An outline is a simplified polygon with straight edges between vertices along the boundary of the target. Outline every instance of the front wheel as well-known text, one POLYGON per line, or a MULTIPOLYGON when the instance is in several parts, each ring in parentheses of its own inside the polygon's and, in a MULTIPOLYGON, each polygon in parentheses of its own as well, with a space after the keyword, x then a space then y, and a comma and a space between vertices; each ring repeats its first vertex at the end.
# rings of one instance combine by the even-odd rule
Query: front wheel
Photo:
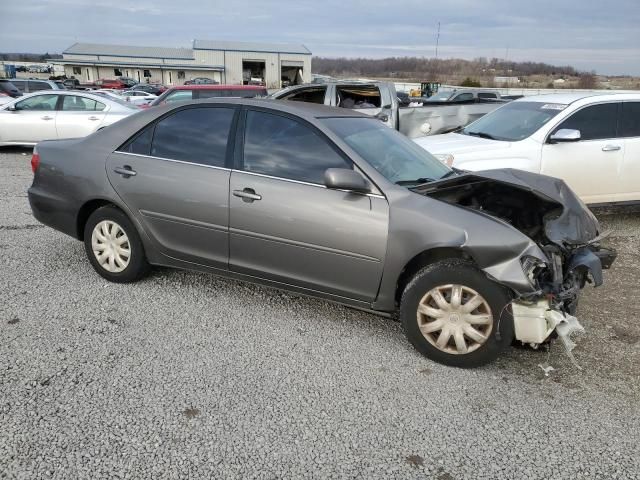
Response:
POLYGON ((89 260, 94 268, 101 276, 110 281, 120 283, 126 283, 138 280, 147 274, 150 268, 145 256, 143 245, 133 224, 123 212, 114 206, 104 206, 93 212, 87 221, 84 231, 84 239, 85 249, 89 260))
POLYGON ((430 359, 446 365, 467 368, 483 365, 495 359, 498 355, 513 340, 513 320, 507 308, 511 299, 506 289, 488 279, 486 275, 469 263, 458 259, 452 259, 435 263, 420 270, 405 288, 401 300, 400 315, 406 336, 418 351, 430 359))

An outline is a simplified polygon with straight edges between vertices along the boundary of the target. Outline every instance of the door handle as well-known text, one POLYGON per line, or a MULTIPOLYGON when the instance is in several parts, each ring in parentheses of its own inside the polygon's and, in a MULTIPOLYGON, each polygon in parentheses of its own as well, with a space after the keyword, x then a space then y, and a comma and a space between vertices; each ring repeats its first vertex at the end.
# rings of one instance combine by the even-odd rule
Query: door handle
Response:
POLYGON ((136 176, 137 172, 133 170, 130 166, 126 165, 122 167, 118 167, 114 168, 114 172, 119 174, 123 176, 124 178, 128 178, 132 176, 136 176))
POLYGON ((101 120, 99 119, 101 118, 94 116, 90 116, 92 117, 88 117, 88 120, 93 121, 101 120))
POLYGON ((49 120, 53 120, 53 117, 46 115, 40 118, 47 121, 49 120))
POLYGON ((618 151, 622 148, 618 145, 605 145, 602 149, 603 152, 616 151, 618 151))
POLYGON ((242 190, 234 190, 233 195, 237 197, 242 198, 244 202, 250 203, 257 200, 261 200, 263 196, 256 194, 254 190, 250 188, 246 188, 242 190))

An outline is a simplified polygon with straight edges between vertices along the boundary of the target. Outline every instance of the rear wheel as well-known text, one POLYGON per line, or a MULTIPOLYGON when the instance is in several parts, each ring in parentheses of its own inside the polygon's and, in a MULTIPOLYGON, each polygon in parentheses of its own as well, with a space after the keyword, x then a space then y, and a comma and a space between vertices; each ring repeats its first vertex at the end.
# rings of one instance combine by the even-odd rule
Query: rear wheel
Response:
POLYGON ((468 368, 483 365, 495 359, 503 348, 511 343, 513 336, 513 320, 506 308, 511 300, 507 290, 489 279, 469 262, 453 259, 439 262, 426 267, 417 273, 404 290, 401 301, 400 314, 406 336, 416 349, 429 358, 446 365, 468 368))
POLYGON ((129 218, 120 210, 113 206, 104 206, 93 212, 88 219, 84 231, 84 237, 85 249, 89 260, 96 271, 109 281, 120 283, 132 282, 138 280, 147 274, 150 268, 146 260, 142 243, 136 230, 129 218))

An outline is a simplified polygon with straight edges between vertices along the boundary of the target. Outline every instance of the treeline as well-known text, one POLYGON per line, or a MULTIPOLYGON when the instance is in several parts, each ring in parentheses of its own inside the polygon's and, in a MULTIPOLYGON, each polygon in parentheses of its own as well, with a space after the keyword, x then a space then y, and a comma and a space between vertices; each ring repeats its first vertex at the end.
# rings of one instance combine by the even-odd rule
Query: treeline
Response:
POLYGON ((59 59, 63 56, 59 54, 51 54, 47 53, 43 54, 23 53, 0 53, 0 61, 12 61, 29 62, 33 62, 46 63, 50 59, 59 59))
POLYGON ((454 75, 484 76, 497 75, 518 76, 541 75, 575 76, 581 74, 571 66, 556 66, 539 62, 515 62, 498 59, 477 58, 473 60, 424 58, 418 57, 393 57, 380 59, 358 58, 335 58, 313 57, 313 69, 314 73, 336 76, 385 77, 393 76, 405 79, 431 79, 436 80, 440 77, 448 77, 454 75))

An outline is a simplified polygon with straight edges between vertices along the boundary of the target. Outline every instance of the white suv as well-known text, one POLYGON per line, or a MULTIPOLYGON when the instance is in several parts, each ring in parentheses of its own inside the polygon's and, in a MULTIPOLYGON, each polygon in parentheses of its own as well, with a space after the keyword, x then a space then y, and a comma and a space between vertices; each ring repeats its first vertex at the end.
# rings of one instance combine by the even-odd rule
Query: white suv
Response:
POLYGON ((640 201, 640 94, 605 94, 583 93, 579 94, 555 94, 526 97, 507 104, 472 123, 459 132, 415 139, 418 144, 446 163, 462 169, 474 171, 506 167, 520 169, 561 178, 588 204, 601 204, 640 201))

